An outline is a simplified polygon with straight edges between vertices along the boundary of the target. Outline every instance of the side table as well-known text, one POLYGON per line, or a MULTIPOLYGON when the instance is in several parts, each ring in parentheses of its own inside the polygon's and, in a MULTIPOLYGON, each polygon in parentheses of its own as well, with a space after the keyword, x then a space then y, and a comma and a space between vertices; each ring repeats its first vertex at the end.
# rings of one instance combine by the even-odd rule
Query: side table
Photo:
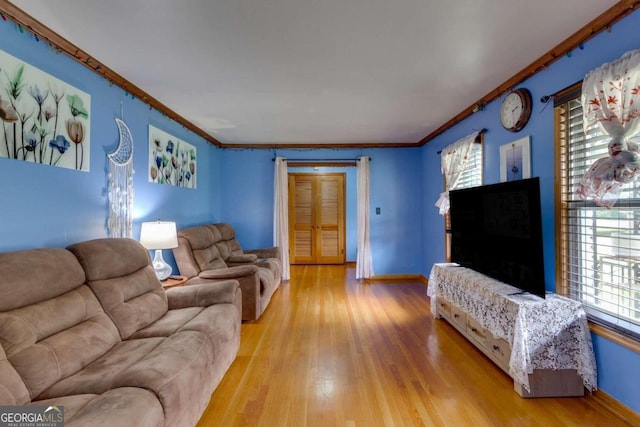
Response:
POLYGON ((168 278, 162 281, 161 282, 162 287, 166 290, 167 289, 178 286, 182 286, 189 279, 185 276, 175 275, 176 276, 171 276, 168 278))

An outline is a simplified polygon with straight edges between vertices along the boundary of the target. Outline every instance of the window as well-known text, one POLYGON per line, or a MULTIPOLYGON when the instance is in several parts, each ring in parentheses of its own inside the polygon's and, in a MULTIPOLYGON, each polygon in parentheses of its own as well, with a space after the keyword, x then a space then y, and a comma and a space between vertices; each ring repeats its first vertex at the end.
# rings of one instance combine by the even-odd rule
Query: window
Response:
POLYGON ((459 189, 473 187, 482 185, 482 177, 483 153, 481 141, 481 136, 479 136, 477 142, 473 144, 469 154, 469 158, 456 186, 450 189, 459 189))
POLYGON ((640 340, 640 182, 637 180, 624 186, 621 191, 617 203, 610 209, 599 207, 591 200, 581 200, 575 191, 579 181, 595 160, 607 155, 609 138, 596 125, 584 132, 582 106, 580 100, 580 86, 555 97, 556 167, 557 184, 556 195, 556 222, 557 240, 556 244, 558 292, 582 302, 590 320, 636 340, 640 340))
MULTIPOLYGON (((483 179, 483 151, 482 147, 483 137, 482 131, 478 135, 469 152, 467 160, 455 187, 450 188, 445 176, 445 189, 450 190, 474 187, 482 185, 483 179)), ((451 260, 450 256, 451 246, 451 238, 450 215, 448 213, 444 215, 445 225, 445 253, 447 263, 451 260)))

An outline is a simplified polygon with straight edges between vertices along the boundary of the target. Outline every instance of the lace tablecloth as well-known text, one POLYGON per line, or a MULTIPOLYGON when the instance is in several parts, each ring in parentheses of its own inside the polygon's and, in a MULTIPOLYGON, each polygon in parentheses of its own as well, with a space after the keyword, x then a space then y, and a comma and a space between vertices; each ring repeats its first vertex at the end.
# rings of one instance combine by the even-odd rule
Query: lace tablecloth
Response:
POLYGON ((437 309, 437 299, 440 295, 470 315, 495 336, 510 342, 512 351, 509 365, 511 378, 522 384, 529 391, 528 375, 535 369, 576 369, 583 380, 584 386, 591 391, 597 389, 597 374, 594 354, 585 311, 579 302, 554 294, 547 294, 545 299, 529 294, 521 294, 519 289, 501 282, 469 269, 452 264, 434 264, 430 274, 427 291, 431 299, 431 311, 436 317, 437 309))

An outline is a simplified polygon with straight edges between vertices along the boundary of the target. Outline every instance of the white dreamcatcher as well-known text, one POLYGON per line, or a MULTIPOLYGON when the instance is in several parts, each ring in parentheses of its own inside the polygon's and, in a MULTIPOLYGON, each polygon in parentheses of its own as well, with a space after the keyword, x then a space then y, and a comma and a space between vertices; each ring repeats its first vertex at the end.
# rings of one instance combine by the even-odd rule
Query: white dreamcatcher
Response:
POLYGON ((132 216, 134 191, 133 184, 133 139, 130 131, 125 123, 121 120, 117 118, 115 119, 119 132, 119 142, 118 146, 114 152, 108 154, 109 161, 108 184, 109 214, 107 228, 110 237, 132 237, 132 216))

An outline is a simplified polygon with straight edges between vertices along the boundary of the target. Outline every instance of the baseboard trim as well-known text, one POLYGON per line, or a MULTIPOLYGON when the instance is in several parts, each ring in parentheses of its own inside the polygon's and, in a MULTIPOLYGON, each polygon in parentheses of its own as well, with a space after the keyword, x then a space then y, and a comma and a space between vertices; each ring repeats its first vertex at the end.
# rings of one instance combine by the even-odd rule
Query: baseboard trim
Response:
POLYGON ((596 403, 605 409, 634 426, 640 426, 640 415, 622 403, 612 397, 608 394, 601 390, 598 390, 592 393, 592 397, 596 403))
POLYGON ((396 275, 375 275, 365 281, 370 282, 378 282, 376 281, 385 282, 391 281, 406 282, 411 282, 415 283, 416 281, 426 285, 427 284, 427 280, 423 275, 419 274, 398 274, 396 275))

